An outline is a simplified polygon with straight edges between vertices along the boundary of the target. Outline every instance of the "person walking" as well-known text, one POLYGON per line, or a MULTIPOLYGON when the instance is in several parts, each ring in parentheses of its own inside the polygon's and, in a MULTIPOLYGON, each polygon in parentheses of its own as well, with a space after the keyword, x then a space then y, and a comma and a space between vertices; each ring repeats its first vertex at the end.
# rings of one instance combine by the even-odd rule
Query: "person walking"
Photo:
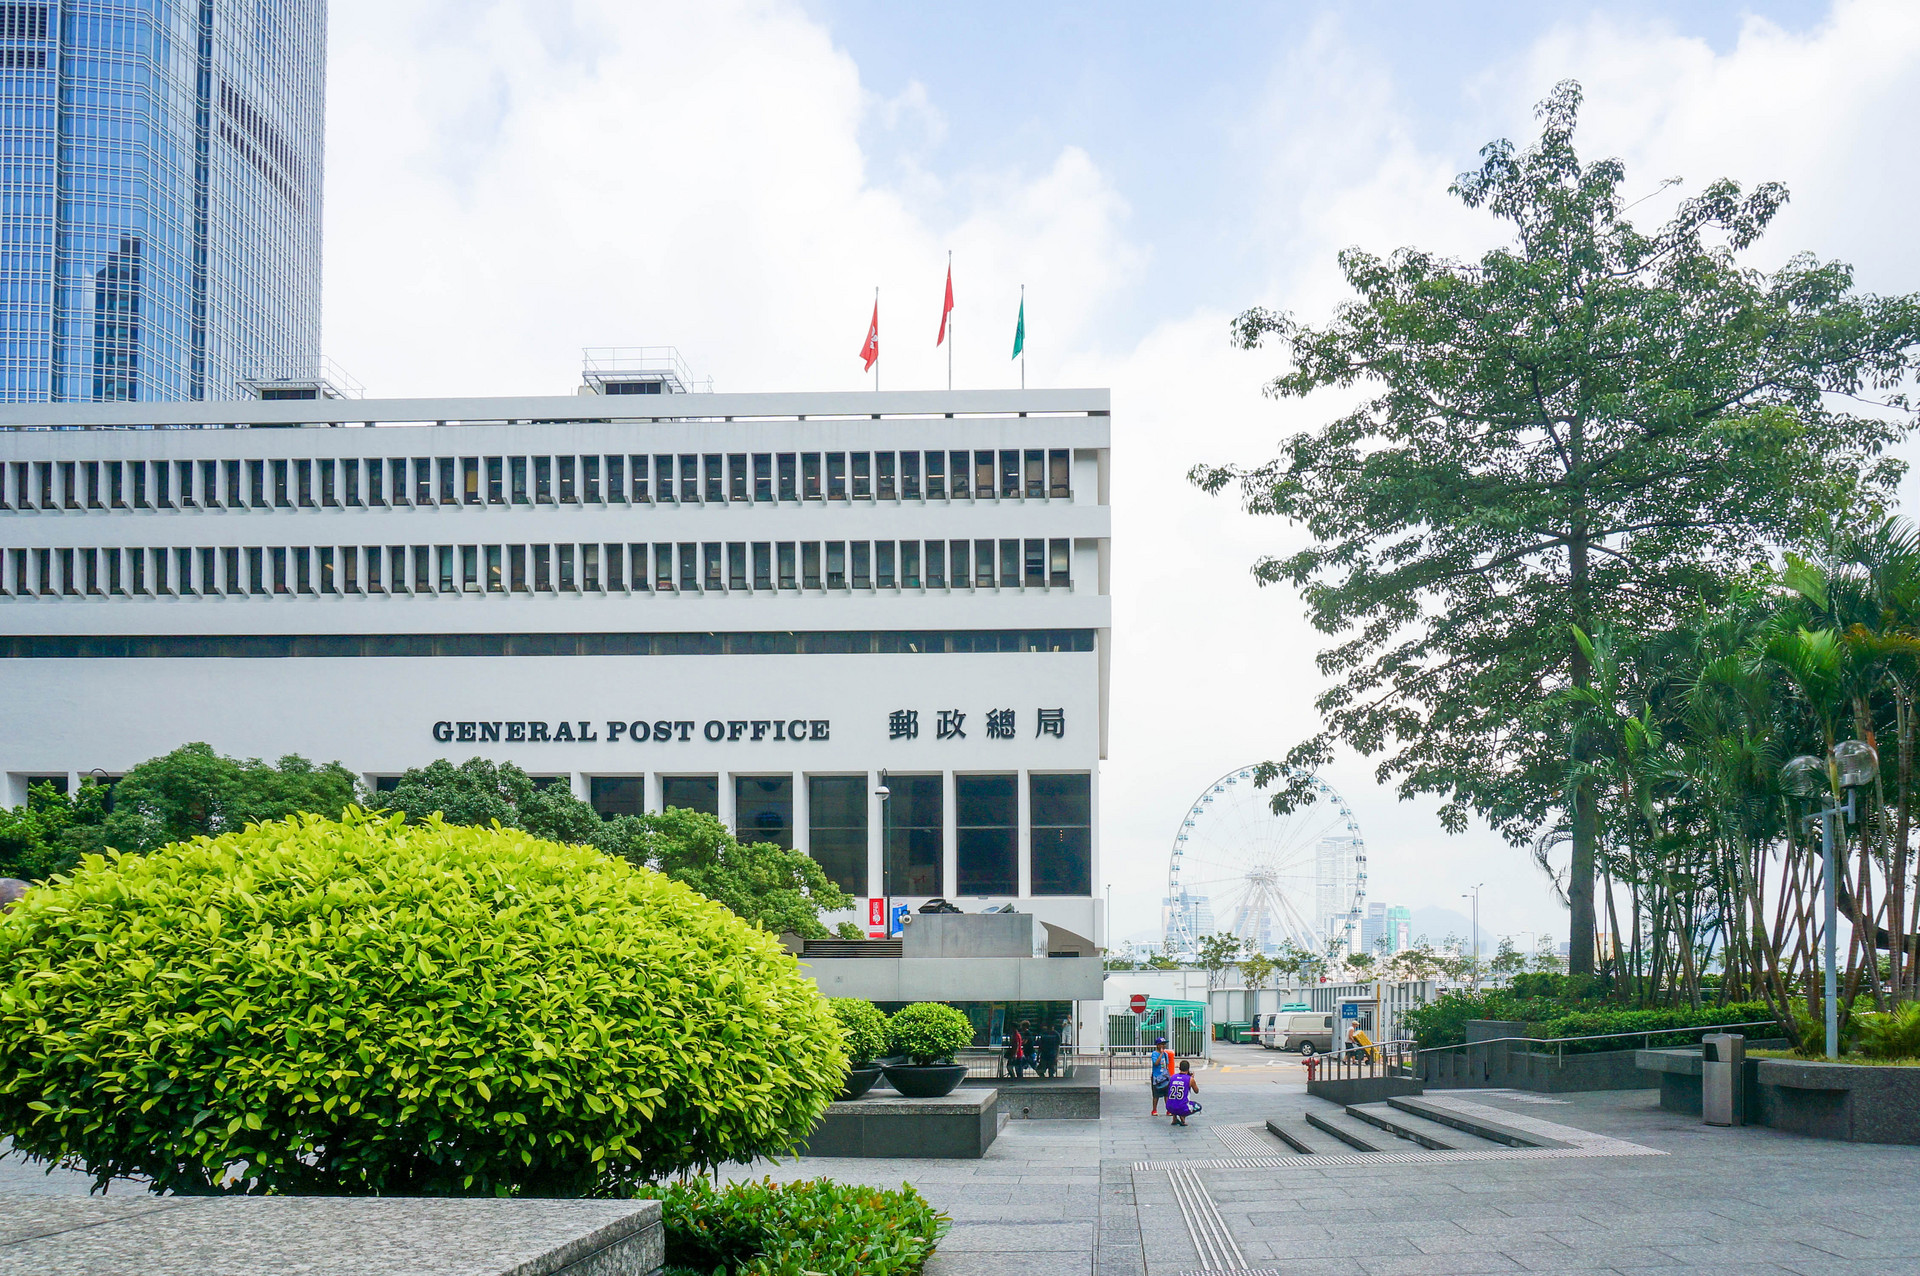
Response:
POLYGON ((1173 1126, 1187 1126, 1187 1117, 1201 1111, 1203 1106, 1191 1097, 1198 1091, 1197 1080, 1192 1074, 1190 1061, 1180 1061, 1179 1071, 1170 1077, 1167 1094, 1167 1107, 1173 1126))
POLYGON ((1156 1037, 1154 1044, 1155 1048, 1150 1067, 1150 1081, 1152 1093, 1152 1104, 1151 1115, 1158 1117, 1160 1104, 1167 1096, 1170 1082, 1175 1072, 1173 1052, 1168 1048, 1167 1037, 1156 1037))
POLYGON ((1030 1028, 1027 1021, 1020 1021, 1009 1036, 1011 1069, 1015 1078, 1021 1078, 1028 1063, 1029 1039, 1030 1028))

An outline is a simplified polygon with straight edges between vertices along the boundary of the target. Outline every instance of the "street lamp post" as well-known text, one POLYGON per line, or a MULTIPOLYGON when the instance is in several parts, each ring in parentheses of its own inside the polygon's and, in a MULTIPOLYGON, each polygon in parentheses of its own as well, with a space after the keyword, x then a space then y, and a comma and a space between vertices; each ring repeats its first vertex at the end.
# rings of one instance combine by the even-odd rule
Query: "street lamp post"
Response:
POLYGON ((1872 782, 1878 771, 1878 756, 1872 746, 1856 739, 1833 745, 1830 763, 1808 754, 1796 757, 1783 766, 1781 776, 1784 789, 1797 796, 1816 797, 1824 791, 1829 797, 1829 805, 1803 818, 1804 823, 1820 822, 1822 839, 1824 903, 1823 997, 1825 1005, 1825 1051, 1827 1059, 1838 1059, 1839 1049, 1837 990, 1837 886, 1836 821, 1851 823, 1856 820, 1856 789, 1872 782), (1835 789, 1845 792, 1844 803, 1832 798, 1835 789))
POLYGON ((1478 916, 1478 901, 1479 893, 1484 883, 1473 885, 1470 895, 1463 892, 1462 899, 1470 898, 1472 902, 1471 931, 1473 964, 1472 969, 1472 989, 1478 992, 1480 973, 1479 959, 1480 955, 1478 916))

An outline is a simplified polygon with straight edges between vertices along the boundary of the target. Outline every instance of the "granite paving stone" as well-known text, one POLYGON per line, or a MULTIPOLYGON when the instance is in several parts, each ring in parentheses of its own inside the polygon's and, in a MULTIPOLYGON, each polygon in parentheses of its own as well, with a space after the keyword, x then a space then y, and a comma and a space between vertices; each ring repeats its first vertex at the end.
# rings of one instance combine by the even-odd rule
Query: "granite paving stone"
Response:
MULTIPOLYGON (((1752 1276, 1920 1276, 1920 1214, 1907 1190, 1887 1195, 1884 1185, 1920 1183, 1920 1148, 1837 1144, 1760 1129, 1706 1129, 1695 1119, 1661 1111, 1652 1091, 1564 1095, 1552 1106, 1500 1091, 1475 1091, 1463 1097, 1512 1117, 1543 1120, 1655 1155, 1475 1160, 1374 1160, 1342 1165, 1277 1149, 1250 1167, 1207 1127, 1244 1131, 1272 1119, 1305 1135, 1304 1113, 1327 1106, 1305 1094, 1295 1062, 1231 1064, 1255 1049, 1216 1046, 1225 1068, 1202 1069, 1208 1111, 1186 1131, 1149 1118, 1138 1085, 1112 1086, 1100 1122, 1011 1121, 980 1161, 797 1159, 732 1168, 726 1178, 831 1178, 889 1188, 910 1182, 954 1222, 926 1276, 1174 1276, 1201 1268, 1190 1229, 1163 1165, 1189 1165, 1250 1268, 1321 1276, 1552 1276, 1692 1276, 1721 1272, 1752 1276)), ((0 1161, 0 1256, 9 1237, 78 1219, 123 1217, 131 1211, 179 1208, 130 1184, 89 1199, 86 1178, 0 1161), (80 1213, 35 1214, 65 1201, 80 1213)))

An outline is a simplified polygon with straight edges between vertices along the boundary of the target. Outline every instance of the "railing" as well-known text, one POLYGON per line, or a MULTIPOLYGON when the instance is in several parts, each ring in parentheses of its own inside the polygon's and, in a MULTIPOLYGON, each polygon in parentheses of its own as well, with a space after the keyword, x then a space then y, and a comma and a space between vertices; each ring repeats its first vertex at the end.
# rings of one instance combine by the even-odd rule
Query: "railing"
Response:
MULTIPOLYGON (((1641 1049, 1651 1048, 1651 1039, 1656 1036, 1666 1037, 1753 1028, 1775 1028, 1778 1023, 1770 1021, 1714 1025, 1684 1026, 1631 1031, 1608 1034, 1594 1034, 1545 1039, 1526 1037, 1504 1037, 1419 1049, 1416 1054, 1422 1056, 1449 1051, 1457 1051, 1501 1044, 1518 1043, 1531 1047, 1555 1046, 1556 1067, 1564 1067, 1566 1043, 1641 1037, 1641 1049)), ((1530 1049, 1528 1053, 1545 1053, 1530 1049)))
MULTIPOLYGON (((1063 1047, 1057 1052, 1058 1075, 1066 1075, 1071 1068, 1095 1069, 1106 1079, 1137 1076, 1144 1078, 1150 1072, 1153 1050, 1151 1046, 1063 1047)), ((967 1047, 955 1053, 954 1062, 965 1067, 969 1078, 1004 1079, 1012 1076, 1007 1047, 967 1047)))
POLYGON ((1415 1075, 1418 1061, 1414 1043, 1407 1041, 1388 1041, 1365 1046, 1352 1045, 1338 1051, 1306 1058, 1307 1080, 1344 1080, 1387 1077, 1411 1077, 1415 1075))

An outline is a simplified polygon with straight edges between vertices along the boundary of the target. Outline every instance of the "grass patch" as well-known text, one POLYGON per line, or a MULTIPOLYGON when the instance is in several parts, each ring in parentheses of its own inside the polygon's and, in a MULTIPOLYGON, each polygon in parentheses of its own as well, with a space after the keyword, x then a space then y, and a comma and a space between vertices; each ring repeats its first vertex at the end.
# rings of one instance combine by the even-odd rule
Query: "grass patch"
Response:
POLYGON ((894 1191, 816 1179, 780 1185, 768 1180, 733 1184, 718 1190, 705 1179, 645 1187, 638 1196, 661 1199, 666 1237, 665 1276, 897 1276, 917 1276, 951 1224, 908 1184, 894 1191))
POLYGON ((1822 1056, 1810 1056, 1796 1053, 1790 1050, 1770 1049, 1749 1049, 1745 1051, 1746 1058, 1759 1058, 1801 1062, 1818 1062, 1860 1066, 1920 1067, 1920 1058, 1878 1059, 1855 1055, 1845 1055, 1835 1060, 1829 1060, 1822 1056))

